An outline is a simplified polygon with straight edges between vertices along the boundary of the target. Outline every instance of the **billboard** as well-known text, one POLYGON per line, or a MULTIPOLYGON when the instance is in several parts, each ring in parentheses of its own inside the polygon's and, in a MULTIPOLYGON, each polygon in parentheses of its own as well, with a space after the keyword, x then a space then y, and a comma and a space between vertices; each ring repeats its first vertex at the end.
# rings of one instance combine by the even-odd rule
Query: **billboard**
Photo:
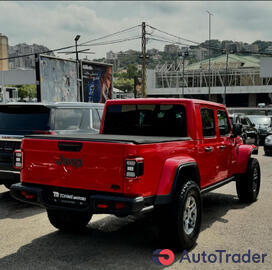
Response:
POLYGON ((105 103, 107 99, 112 99, 112 65, 108 64, 92 62, 83 60, 81 63, 81 67, 82 89, 82 95, 84 99, 84 102, 105 103))
POLYGON ((44 55, 38 55, 36 62, 36 75, 38 83, 37 88, 37 95, 38 101, 45 102, 75 102, 80 101, 80 96, 78 92, 77 81, 77 65, 76 61, 58 58, 50 56, 44 55))
POLYGON ((261 57, 260 60, 260 77, 263 78, 267 78, 272 77, 272 57, 261 57))

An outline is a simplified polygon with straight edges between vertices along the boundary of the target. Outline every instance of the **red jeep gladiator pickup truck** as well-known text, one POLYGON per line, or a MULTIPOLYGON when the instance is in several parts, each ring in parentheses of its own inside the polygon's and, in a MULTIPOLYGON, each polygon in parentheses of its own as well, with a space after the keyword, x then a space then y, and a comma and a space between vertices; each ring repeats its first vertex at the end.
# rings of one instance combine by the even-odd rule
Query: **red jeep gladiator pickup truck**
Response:
POLYGON ((200 231, 202 207, 201 195, 232 181, 236 181, 238 197, 243 202, 254 202, 257 198, 260 186, 260 168, 257 160, 250 156, 257 151, 255 146, 242 144, 237 137, 241 131, 240 125, 231 125, 225 106, 212 102, 188 99, 131 99, 106 101, 101 124, 100 134, 92 135, 85 134, 69 135, 33 135, 23 139, 21 150, 15 152, 15 166, 21 168, 21 183, 12 185, 11 190, 13 196, 22 201, 40 205, 46 208, 50 222, 59 230, 79 230, 87 225, 93 214, 106 213, 122 216, 153 210, 160 216, 161 222, 166 221, 169 234, 179 247, 188 249, 194 245, 200 231))

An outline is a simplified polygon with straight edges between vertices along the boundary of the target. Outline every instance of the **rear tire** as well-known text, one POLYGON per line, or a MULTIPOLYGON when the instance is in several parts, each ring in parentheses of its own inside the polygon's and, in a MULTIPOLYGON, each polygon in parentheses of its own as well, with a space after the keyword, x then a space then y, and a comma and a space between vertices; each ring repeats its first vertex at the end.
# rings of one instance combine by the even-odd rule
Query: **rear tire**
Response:
POLYGON ((202 207, 202 203, 199 186, 193 181, 187 180, 181 186, 177 193, 174 201, 160 217, 161 222, 160 225, 163 225, 163 234, 167 240, 167 245, 172 244, 172 247, 181 250, 189 250, 194 247, 199 234, 201 225, 202 207))
POLYGON ((56 228, 63 231, 72 232, 76 232, 84 230, 84 229, 92 218, 92 214, 88 213, 81 212, 67 211, 55 210, 51 210, 47 209, 47 212, 50 223, 56 228))
POLYGON ((251 203, 256 201, 259 193, 261 177, 260 170, 260 168, 258 160, 254 158, 250 158, 248 162, 247 169, 245 174, 239 176, 238 180, 236 182, 236 188, 238 196, 241 202, 244 202, 251 203))

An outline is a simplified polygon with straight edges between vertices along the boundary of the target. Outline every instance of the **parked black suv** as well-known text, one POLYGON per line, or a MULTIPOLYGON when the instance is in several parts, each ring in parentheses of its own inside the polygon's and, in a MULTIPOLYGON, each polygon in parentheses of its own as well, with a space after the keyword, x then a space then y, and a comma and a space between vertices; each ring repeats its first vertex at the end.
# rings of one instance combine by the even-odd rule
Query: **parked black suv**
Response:
POLYGON ((26 135, 35 134, 54 134, 77 133, 98 133, 104 107, 104 104, 86 103, 54 103, 50 104, 34 103, 9 103, 0 105, 0 184, 4 184, 8 188, 14 183, 20 182, 20 172, 13 168, 13 151, 20 148, 22 138, 26 135))
POLYGON ((230 115, 230 119, 233 125, 234 124, 241 124, 242 126, 242 132, 241 137, 243 141, 244 144, 255 144, 257 147, 259 144, 259 135, 257 129, 255 128, 255 124, 251 122, 248 116, 244 114, 237 114, 235 113, 230 115))
POLYGON ((263 145, 266 137, 272 134, 272 116, 258 115, 249 115, 250 120, 254 123, 256 128, 257 128, 260 139, 260 144, 263 145))

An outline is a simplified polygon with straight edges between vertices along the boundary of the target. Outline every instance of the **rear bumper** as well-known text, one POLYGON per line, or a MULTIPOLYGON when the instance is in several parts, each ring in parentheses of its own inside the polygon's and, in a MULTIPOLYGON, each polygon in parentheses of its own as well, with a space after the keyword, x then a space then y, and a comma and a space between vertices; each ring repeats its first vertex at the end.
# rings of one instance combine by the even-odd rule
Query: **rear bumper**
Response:
POLYGON ((20 182, 20 171, 18 171, 4 170, 0 169, 0 184, 9 184, 16 183, 20 182))
POLYGON ((11 195, 18 200, 29 203, 41 206, 47 209, 57 209, 62 210, 86 212, 90 212, 96 214, 113 214, 119 216, 124 216, 128 215, 135 214, 142 211, 145 207, 145 202, 144 197, 136 197, 132 198, 128 197, 117 196, 110 194, 93 194, 94 192, 92 190, 92 194, 86 194, 86 191, 82 191, 82 197, 80 190, 65 189, 60 191, 59 189, 52 187, 40 187, 24 185, 22 183, 18 183, 11 186, 11 195), (76 194, 75 198, 82 198, 77 201, 55 198, 53 196, 53 190, 59 197, 60 193, 63 197, 64 195, 71 196, 68 194, 76 194), (83 198, 86 199, 84 202, 83 198))

